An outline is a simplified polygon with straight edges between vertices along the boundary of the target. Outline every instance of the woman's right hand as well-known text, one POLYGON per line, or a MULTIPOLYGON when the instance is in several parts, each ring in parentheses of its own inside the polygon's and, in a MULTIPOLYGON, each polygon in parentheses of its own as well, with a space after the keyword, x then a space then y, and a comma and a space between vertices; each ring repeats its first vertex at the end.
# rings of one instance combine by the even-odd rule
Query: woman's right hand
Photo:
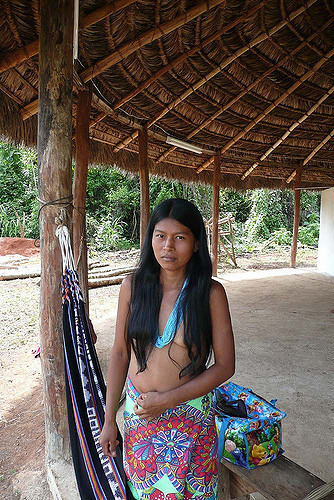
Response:
POLYGON ((115 421, 109 423, 105 423, 101 432, 99 440, 103 453, 107 456, 116 457, 116 446, 120 443, 117 439, 117 425, 115 421))

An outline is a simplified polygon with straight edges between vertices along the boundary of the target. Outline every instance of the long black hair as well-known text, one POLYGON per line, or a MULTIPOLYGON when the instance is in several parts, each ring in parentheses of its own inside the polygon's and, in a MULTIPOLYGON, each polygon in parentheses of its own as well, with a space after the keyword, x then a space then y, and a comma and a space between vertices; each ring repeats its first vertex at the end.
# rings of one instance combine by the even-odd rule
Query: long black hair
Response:
POLYGON ((139 264, 132 277, 132 288, 127 330, 127 339, 128 347, 132 346, 138 365, 138 371, 142 373, 146 368, 148 359, 158 335, 158 320, 162 297, 162 288, 160 282, 160 266, 155 258, 152 246, 152 237, 156 224, 163 219, 169 218, 179 222, 190 229, 197 243, 197 247, 188 263, 186 272, 188 279, 188 283, 185 289, 183 304, 184 340, 189 355, 190 363, 180 371, 179 378, 186 375, 195 376, 204 370, 212 351, 212 333, 210 309, 210 297, 212 270, 212 265, 207 245, 206 232, 202 216, 196 206, 187 200, 178 198, 176 199, 167 199, 157 206, 152 213, 141 252, 139 264))

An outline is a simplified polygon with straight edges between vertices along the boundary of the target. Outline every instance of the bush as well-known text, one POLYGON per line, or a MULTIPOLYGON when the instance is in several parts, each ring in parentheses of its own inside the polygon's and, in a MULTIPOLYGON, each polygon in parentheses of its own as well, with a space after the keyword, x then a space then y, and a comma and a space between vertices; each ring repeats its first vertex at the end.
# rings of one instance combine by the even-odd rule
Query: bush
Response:
POLYGON ((290 246, 292 243, 292 232, 285 228, 279 228, 273 232, 267 241, 267 246, 279 245, 290 246))
POLYGON ((94 250, 101 251, 107 251, 119 249, 126 249, 131 247, 131 242, 126 238, 124 236, 125 223, 118 218, 114 219, 113 219, 111 215, 97 221, 94 217, 87 216, 87 239, 90 245, 94 250))
POLYGON ((319 216, 316 214, 310 214, 308 217, 308 222, 303 226, 299 228, 298 239, 300 243, 306 246, 317 246, 319 237, 319 216))

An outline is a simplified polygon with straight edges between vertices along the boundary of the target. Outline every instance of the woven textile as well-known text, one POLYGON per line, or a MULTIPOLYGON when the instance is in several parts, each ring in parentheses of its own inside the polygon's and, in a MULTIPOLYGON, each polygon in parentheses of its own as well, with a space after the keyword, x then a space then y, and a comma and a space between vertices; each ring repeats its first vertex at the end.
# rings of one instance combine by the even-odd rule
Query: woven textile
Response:
POLYGON ((84 304, 78 281, 76 272, 66 270, 62 278, 63 330, 67 401, 70 437, 74 466, 81 500, 119 500, 132 499, 131 493, 126 490, 121 448, 122 444, 122 439, 119 433, 118 438, 120 445, 117 449, 117 458, 113 458, 104 456, 98 440, 104 422, 106 389, 94 346, 92 341, 84 304))

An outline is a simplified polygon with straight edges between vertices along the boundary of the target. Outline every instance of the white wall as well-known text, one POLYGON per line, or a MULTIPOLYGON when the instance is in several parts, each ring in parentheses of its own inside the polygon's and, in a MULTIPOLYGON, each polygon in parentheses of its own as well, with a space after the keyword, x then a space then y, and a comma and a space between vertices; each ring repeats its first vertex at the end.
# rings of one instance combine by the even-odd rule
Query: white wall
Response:
POLYGON ((320 230, 318 250, 318 259, 317 266, 319 271, 327 273, 334 276, 334 188, 330 188, 322 192, 321 200, 320 223, 320 230))

